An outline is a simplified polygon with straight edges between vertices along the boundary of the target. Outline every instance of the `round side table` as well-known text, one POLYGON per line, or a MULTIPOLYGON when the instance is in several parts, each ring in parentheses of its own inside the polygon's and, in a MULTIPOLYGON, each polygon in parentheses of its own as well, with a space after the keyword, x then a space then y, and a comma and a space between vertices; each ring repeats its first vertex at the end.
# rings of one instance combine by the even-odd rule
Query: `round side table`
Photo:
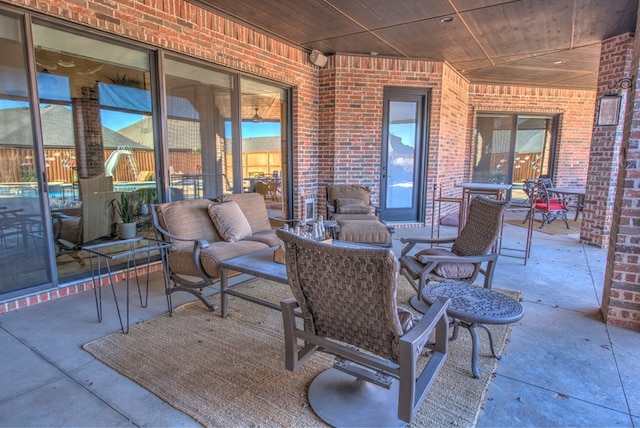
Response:
POLYGON ((524 314, 522 305, 514 299, 499 292, 462 282, 437 283, 433 282, 422 290, 423 300, 429 305, 439 296, 445 296, 450 298, 451 302, 447 310, 448 315, 454 319, 454 329, 452 340, 457 338, 459 324, 468 329, 472 338, 472 370, 474 377, 478 378, 480 375, 478 367, 479 341, 477 330, 478 326, 487 332, 492 354, 497 359, 501 358, 495 351, 491 332, 486 325, 495 324, 509 324, 520 320, 524 314))

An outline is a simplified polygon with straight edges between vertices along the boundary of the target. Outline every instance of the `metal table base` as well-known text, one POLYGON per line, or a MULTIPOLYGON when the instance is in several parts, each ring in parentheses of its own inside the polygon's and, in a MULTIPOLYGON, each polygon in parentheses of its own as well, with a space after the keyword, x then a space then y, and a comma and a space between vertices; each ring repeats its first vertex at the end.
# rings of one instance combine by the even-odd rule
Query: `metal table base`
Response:
POLYGON ((158 250, 163 264, 163 276, 168 307, 171 313, 171 303, 167 270, 164 265, 167 259, 166 250, 174 244, 148 238, 133 238, 125 240, 115 241, 92 245, 83 246, 82 250, 87 251, 89 255, 98 322, 102 322, 103 314, 102 301, 101 273, 104 267, 112 291, 121 329, 125 335, 129 332, 130 313, 129 312, 131 267, 133 269, 141 307, 146 309, 148 301, 149 279, 148 270, 151 260, 151 254, 158 250), (126 322, 123 322, 122 316, 113 280, 112 263, 126 261, 126 322), (144 297, 140 286, 140 280, 137 272, 138 268, 146 265, 147 269, 144 297), (141 254, 146 254, 146 259, 139 260, 135 258, 141 254), (118 246, 123 246, 123 249, 114 249, 118 246), (112 254, 109 249, 115 250, 112 254))

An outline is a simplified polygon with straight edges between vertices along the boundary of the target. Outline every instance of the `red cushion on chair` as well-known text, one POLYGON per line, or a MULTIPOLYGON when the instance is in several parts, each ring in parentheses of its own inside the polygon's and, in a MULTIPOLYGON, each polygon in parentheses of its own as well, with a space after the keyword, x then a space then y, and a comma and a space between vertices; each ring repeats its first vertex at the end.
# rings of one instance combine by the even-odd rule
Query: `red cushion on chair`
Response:
POLYGON ((550 202, 547 206, 547 203, 543 202, 538 202, 535 204, 535 208, 539 210, 546 211, 555 211, 566 210, 565 206, 560 203, 556 202, 550 202))

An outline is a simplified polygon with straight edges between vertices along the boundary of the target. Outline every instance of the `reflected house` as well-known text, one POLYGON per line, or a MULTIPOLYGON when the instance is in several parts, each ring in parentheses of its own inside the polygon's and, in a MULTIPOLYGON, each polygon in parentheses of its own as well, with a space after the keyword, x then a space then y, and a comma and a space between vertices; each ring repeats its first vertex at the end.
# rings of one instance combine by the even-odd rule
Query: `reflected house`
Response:
MULTIPOLYGON (((77 182, 77 169, 82 160, 82 150, 77 150, 74 137, 72 111, 67 107, 56 105, 50 105, 40 108, 43 129, 45 165, 47 169, 47 179, 51 183, 73 184, 77 182)), ((3 161, 1 183, 35 182, 35 166, 33 162, 33 148, 29 110, 24 107, 14 109, 0 109, 0 122, 10 124, 12 126, 0 129, 0 148, 3 152, 0 157, 3 161)), ((153 150, 134 141, 119 133, 102 126, 102 134, 104 153, 103 163, 114 150, 125 147, 132 151, 138 165, 144 165, 148 156, 153 162, 153 150)), ((114 171, 114 179, 123 179, 120 181, 136 181, 128 165, 121 164, 114 171)))
MULTIPOLYGON (((183 197, 187 198, 194 197, 195 190, 188 188, 194 185, 193 181, 189 183, 182 179, 185 175, 189 177, 203 175, 200 125, 198 121, 181 118, 170 118, 167 122, 169 153, 169 165, 171 165, 171 177, 173 189, 180 189, 183 197)), ((274 171, 280 172, 282 161, 281 136, 271 136, 249 137, 242 139, 242 166, 243 178, 259 173, 266 175, 272 175, 274 171)), ((213 196, 232 191, 233 172, 232 167, 232 144, 231 137, 227 136, 223 144, 217 144, 216 158, 223 176, 215 181, 216 190, 213 196)), ((117 131, 122 135, 132 140, 138 141, 140 145, 152 150, 154 146, 154 140, 152 120, 149 116, 138 121, 117 131)))

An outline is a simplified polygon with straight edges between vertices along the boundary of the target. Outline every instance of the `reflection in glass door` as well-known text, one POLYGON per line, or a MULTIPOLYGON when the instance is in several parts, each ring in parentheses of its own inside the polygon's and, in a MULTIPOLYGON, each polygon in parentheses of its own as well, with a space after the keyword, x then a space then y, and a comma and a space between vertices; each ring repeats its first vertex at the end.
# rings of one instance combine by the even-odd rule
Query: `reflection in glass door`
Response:
POLYGON ((407 221, 420 221, 422 216, 424 195, 425 168, 423 168, 426 149, 426 93, 408 88, 386 88, 384 97, 383 120, 383 134, 381 176, 380 217, 384 220, 407 221))
MULTIPOLYGON (((84 37, 44 25, 33 24, 34 49, 43 141, 43 155, 47 174, 48 198, 52 221, 53 243, 58 276, 62 281, 85 277, 91 268, 86 252, 80 251, 82 245, 117 238, 119 232, 116 223, 123 221, 114 211, 111 201, 120 199, 122 195, 132 196, 141 202, 155 202, 157 194, 155 159, 155 141, 151 118, 152 106, 149 52, 122 47, 116 44, 84 37)), ((131 222, 136 223, 138 236, 150 235, 154 232, 149 228, 150 218, 141 208, 135 212, 131 222)))
POLYGON ((287 210, 287 192, 282 190, 287 188, 288 175, 287 170, 287 150, 286 127, 287 98, 285 90, 274 85, 248 78, 243 77, 241 81, 241 113, 242 155, 241 166, 244 191, 261 193, 265 199, 268 208, 273 217, 288 217, 287 210))
POLYGON ((0 15, 0 99, 0 297, 9 298, 30 288, 40 288, 49 287, 52 282, 52 268, 49 264, 49 247, 47 237, 49 229, 45 227, 45 218, 41 196, 41 189, 47 191, 46 184, 42 182, 42 163, 40 162, 34 139, 32 113, 27 80, 28 76, 22 24, 18 19, 0 15))
POLYGON ((523 183, 527 179, 550 173, 550 167, 554 150, 554 118, 528 115, 494 114, 479 114, 477 120, 475 142, 473 176, 473 182, 486 183, 513 184, 511 198, 516 199, 524 199, 523 183))

